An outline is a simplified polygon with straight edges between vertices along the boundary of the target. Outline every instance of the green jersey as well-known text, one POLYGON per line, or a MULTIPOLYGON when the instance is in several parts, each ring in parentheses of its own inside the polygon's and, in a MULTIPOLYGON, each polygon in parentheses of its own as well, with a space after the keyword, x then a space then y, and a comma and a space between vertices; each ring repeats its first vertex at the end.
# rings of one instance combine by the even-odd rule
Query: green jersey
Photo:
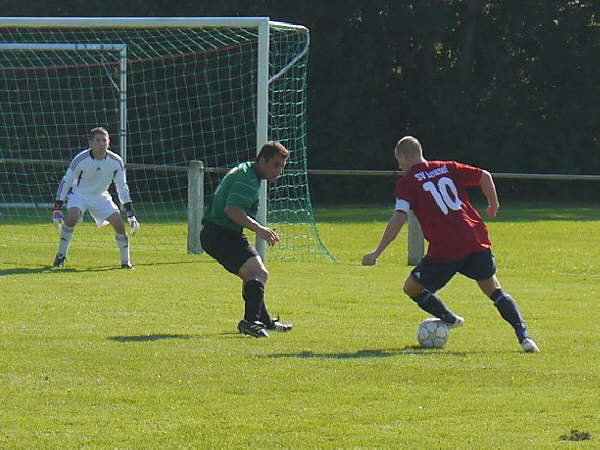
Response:
POLYGON ((207 206, 202 220, 203 224, 210 223, 241 232, 243 227, 233 221, 225 215, 224 211, 226 206, 233 205, 240 207, 251 217, 255 220, 258 208, 260 181, 254 167, 254 162, 244 162, 231 169, 222 179, 207 206))

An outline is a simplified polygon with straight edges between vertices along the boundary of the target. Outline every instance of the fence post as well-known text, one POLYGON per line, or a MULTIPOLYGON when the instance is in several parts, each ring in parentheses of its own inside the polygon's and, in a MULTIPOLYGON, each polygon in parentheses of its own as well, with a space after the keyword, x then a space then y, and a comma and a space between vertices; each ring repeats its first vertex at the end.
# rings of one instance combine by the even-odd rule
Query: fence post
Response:
POLYGON ((193 160, 189 162, 188 173, 188 229, 187 250, 188 254, 198 254, 203 252, 200 240, 200 234, 202 227, 202 221, 204 206, 204 167, 202 161, 193 160))
POLYGON ((424 239, 419 221, 411 210, 408 213, 408 265, 416 266, 420 261, 424 255, 424 239))

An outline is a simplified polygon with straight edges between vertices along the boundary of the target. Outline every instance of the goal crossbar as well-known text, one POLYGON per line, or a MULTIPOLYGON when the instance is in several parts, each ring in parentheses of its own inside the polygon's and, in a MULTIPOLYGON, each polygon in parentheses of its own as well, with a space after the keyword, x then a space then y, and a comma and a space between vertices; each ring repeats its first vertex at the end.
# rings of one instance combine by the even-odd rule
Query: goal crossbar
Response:
POLYGON ((129 28, 152 27, 173 27, 177 28, 184 27, 206 27, 223 28, 227 27, 254 28, 267 24, 283 28, 302 30, 307 30, 305 26, 270 20, 269 17, 61 17, 0 17, 0 27, 69 27, 82 26, 92 28, 101 28, 114 27, 129 28))

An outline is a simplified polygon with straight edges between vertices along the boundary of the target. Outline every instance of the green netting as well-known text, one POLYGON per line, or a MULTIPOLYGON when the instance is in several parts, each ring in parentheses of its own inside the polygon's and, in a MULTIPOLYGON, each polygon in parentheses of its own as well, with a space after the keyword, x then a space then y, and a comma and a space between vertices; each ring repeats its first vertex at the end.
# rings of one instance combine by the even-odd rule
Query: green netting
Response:
MULTIPOLYGON (((257 113, 258 30, 254 28, 222 27, 200 28, 55 27, 47 26, 41 28, 0 26, 0 43, 91 44, 125 44, 127 48, 126 157, 128 181, 138 216, 143 223, 185 222, 187 218, 187 173, 158 170, 148 165, 187 167, 189 160, 202 160, 206 167, 230 168, 240 161, 253 159, 256 151, 257 113)), ((48 222, 48 234, 39 239, 54 243, 57 237, 49 222, 49 214, 57 185, 74 155, 87 145, 87 132, 95 126, 103 126, 111 132, 112 150, 123 154, 119 146, 119 78, 119 52, 114 50, 91 50, 82 47, 76 51, 31 49, 26 50, 0 49, 0 223, 48 222)), ((320 241, 314 222, 307 179, 306 106, 306 81, 308 33, 305 29, 280 26, 270 26, 268 138, 282 141, 292 152, 286 173, 268 188, 268 222, 277 224, 283 241, 269 252, 271 257, 307 260, 330 255, 320 241)), ((134 244, 186 252, 186 226, 168 228, 170 233, 146 243, 143 231, 134 244)), ((85 242, 77 240, 77 230, 73 245, 111 245, 112 234, 105 231, 94 233, 85 242)), ((207 172, 205 176, 205 195, 209 198, 220 179, 221 173, 207 172)), ((19 239, 18 233, 6 239, 19 239)), ((81 227, 92 226, 88 220, 81 227)))

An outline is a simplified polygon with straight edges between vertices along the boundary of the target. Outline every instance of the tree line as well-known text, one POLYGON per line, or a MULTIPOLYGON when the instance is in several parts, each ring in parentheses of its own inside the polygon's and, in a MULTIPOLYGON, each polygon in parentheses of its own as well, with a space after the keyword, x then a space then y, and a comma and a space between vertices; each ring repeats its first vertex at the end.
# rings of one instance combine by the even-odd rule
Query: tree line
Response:
MULTIPOLYGON (((308 125, 309 167, 323 169, 394 169, 393 145, 401 135, 412 134, 421 139, 428 159, 453 159, 482 166, 493 172, 600 173, 600 2, 589 0, 345 0, 320 1, 274 0, 168 1, 164 0, 96 1, 32 0, 27 2, 4 1, 4 16, 268 16, 272 19, 302 24, 310 28, 311 42, 308 89, 308 125)), ((381 187, 350 178, 341 179, 315 179, 315 196, 325 199, 343 185, 345 194, 366 198, 389 191, 389 180, 381 187)))

